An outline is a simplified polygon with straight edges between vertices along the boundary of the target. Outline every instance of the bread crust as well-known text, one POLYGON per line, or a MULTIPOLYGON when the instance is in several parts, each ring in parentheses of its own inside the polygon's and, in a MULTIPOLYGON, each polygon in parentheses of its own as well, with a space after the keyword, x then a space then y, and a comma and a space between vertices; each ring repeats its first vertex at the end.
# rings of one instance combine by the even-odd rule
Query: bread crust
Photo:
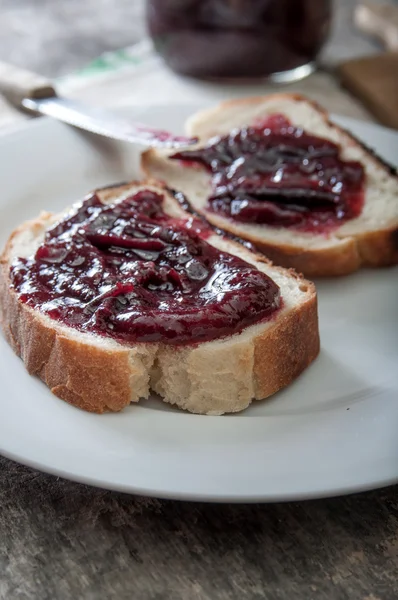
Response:
MULTIPOLYGON (((237 222, 219 215, 214 215, 208 211, 202 211, 207 219, 219 227, 252 243, 258 251, 263 253, 275 263, 285 267, 291 267, 308 277, 325 277, 345 275, 352 273, 362 267, 381 267, 390 266, 398 263, 398 214, 397 222, 388 228, 343 236, 336 231, 336 245, 319 248, 306 247, 294 242, 290 244, 276 243, 246 232, 237 222)), ((367 151, 369 160, 388 169, 391 176, 398 179, 397 170, 386 162, 348 131, 341 127, 331 122, 326 111, 315 102, 299 94, 281 93, 265 97, 259 96, 241 99, 235 99, 224 101, 214 108, 202 112, 200 118, 204 121, 207 115, 221 114, 230 107, 237 107, 242 108, 263 102, 265 98, 276 100, 288 100, 307 103, 320 113, 327 124, 332 126, 341 133, 349 137, 367 151)), ((142 169, 147 176, 153 174, 152 166, 159 155, 155 150, 149 150, 142 154, 142 169)), ((209 132, 209 137, 215 133, 209 132)), ((190 128, 188 123, 188 133, 190 128)))
POLYGON ((309 366, 319 353, 320 347, 316 297, 314 293, 306 304, 295 310, 277 323, 275 327, 265 335, 259 335, 255 342, 254 357, 254 368, 256 384, 256 398, 259 399, 268 397, 289 384, 309 366), (264 370, 264 365, 268 365, 268 369, 264 370))
MULTIPOLYGON (((398 263, 398 227, 376 231, 371 231, 356 235, 338 238, 339 243, 329 247, 313 249, 300 246, 287 245, 281 243, 277 245, 256 236, 246 234, 240 230, 239 225, 217 217, 212 220, 219 227, 236 236, 245 236, 246 240, 252 243, 257 250, 267 256, 273 263, 286 268, 292 268, 308 277, 326 277, 347 275, 354 272, 362 267, 385 267, 394 265, 398 263)), ((207 212, 206 218, 212 218, 207 212)))
MULTIPOLYGON (((115 342, 111 349, 93 343, 90 334, 75 336, 74 331, 22 303, 10 285, 9 264, 13 242, 25 230, 43 230, 47 215, 23 224, 12 233, 0 258, 0 322, 7 340, 17 355, 21 357, 29 373, 38 376, 56 396, 79 408, 96 413, 121 410, 129 404, 149 395, 150 379, 156 390, 155 380, 160 381, 165 400, 193 412, 205 414, 219 414, 239 411, 248 406, 253 399, 265 398, 292 382, 318 355, 320 346, 319 340, 316 291, 314 285, 293 272, 287 274, 294 278, 306 293, 305 301, 279 316, 277 312, 272 325, 254 335, 249 344, 237 344, 230 355, 231 371, 216 375, 228 385, 234 377, 232 397, 224 394, 213 398, 211 393, 198 394, 197 381, 208 379, 212 369, 211 342, 206 343, 207 347, 204 352, 197 352, 206 345, 173 348, 160 344, 136 344, 132 347, 115 342), (159 371, 159 365, 172 355, 181 376, 190 381, 190 393, 185 397, 180 395, 172 379, 167 381, 164 373, 159 371)), ((260 263, 271 265, 263 256, 257 255, 256 260, 260 263)), ((275 268, 275 272, 286 274, 283 269, 275 268)), ((230 241, 238 248, 243 248, 239 243, 230 241)), ((229 339, 239 340, 239 334, 229 339)), ((114 193, 123 188, 115 187, 114 193)))

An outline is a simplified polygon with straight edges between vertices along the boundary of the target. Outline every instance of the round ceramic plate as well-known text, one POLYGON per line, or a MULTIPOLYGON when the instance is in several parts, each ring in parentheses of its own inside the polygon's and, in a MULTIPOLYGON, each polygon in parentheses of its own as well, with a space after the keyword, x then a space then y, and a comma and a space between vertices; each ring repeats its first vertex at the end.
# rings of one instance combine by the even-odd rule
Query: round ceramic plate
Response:
MULTIPOLYGON (((72 407, 57 398, 37 379, 28 375, 23 364, 0 335, 0 451, 3 455, 45 471, 78 481, 126 492, 172 498, 223 501, 268 501, 320 497, 374 488, 398 482, 398 268, 365 270, 351 276, 318 282, 320 326, 322 349, 319 358, 295 383, 266 401, 255 402, 246 412, 232 416, 214 417, 192 415, 169 407, 156 398, 130 407, 118 414, 92 415, 72 407)), ((1 190, 0 201, 0 233, 2 245, 13 226, 45 209, 58 211, 95 187, 128 180, 137 176, 138 153, 132 146, 86 135, 54 121, 41 119, 0 139, 1 190)), ((335 118, 393 163, 398 157, 398 135, 383 128, 346 119, 335 118)), ((169 106, 144 109, 134 112, 142 121, 179 132, 192 107, 169 106)))

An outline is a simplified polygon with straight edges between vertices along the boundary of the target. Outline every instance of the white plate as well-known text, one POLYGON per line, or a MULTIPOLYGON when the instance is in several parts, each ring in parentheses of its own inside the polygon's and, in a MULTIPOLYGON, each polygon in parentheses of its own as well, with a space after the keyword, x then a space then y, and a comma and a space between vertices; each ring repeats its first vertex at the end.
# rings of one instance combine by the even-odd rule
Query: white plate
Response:
MULTIPOLYGON (((316 362, 289 388, 235 416, 213 417, 191 415, 171 408, 155 399, 130 407, 119 414, 93 415, 74 408, 53 396, 39 380, 28 375, 22 364, 0 336, 0 452, 4 455, 47 472, 110 489, 162 497, 224 501, 270 501, 326 496, 379 487, 398 481, 398 268, 363 272, 349 277, 318 283, 322 351, 316 362)), ((129 179, 137 175, 137 155, 133 147, 85 135, 50 120, 40 119, 0 140, 1 189, 0 204, 0 229, 1 245, 14 225, 44 209, 57 211, 95 187, 129 179)), ((398 135, 380 127, 340 118, 341 122, 392 162, 398 157, 398 135)), ((181 130, 184 118, 192 111, 192 107, 154 107, 142 111, 138 116, 150 124, 181 130)))

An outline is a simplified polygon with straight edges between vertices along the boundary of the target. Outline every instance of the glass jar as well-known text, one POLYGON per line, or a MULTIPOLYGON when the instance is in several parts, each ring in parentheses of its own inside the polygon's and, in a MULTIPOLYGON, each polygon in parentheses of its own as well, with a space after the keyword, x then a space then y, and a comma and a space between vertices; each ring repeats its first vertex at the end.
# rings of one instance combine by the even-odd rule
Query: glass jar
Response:
POLYGON ((332 11, 332 0, 147 0, 147 20, 149 32, 159 53, 172 70, 178 73, 201 78, 224 78, 231 79, 267 77, 281 81, 297 80, 310 73, 314 67, 314 61, 327 37, 329 31, 332 11))

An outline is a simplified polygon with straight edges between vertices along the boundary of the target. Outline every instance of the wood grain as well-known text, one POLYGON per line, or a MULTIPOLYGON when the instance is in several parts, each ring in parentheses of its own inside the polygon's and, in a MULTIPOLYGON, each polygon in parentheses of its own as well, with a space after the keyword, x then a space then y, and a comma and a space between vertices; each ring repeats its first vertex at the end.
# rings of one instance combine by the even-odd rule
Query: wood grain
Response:
POLYGON ((272 505, 216 505, 153 500, 98 490, 38 473, 5 460, 0 461, 0 599, 73 600, 77 599, 220 600, 395 600, 398 596, 398 487, 344 498, 272 505))

